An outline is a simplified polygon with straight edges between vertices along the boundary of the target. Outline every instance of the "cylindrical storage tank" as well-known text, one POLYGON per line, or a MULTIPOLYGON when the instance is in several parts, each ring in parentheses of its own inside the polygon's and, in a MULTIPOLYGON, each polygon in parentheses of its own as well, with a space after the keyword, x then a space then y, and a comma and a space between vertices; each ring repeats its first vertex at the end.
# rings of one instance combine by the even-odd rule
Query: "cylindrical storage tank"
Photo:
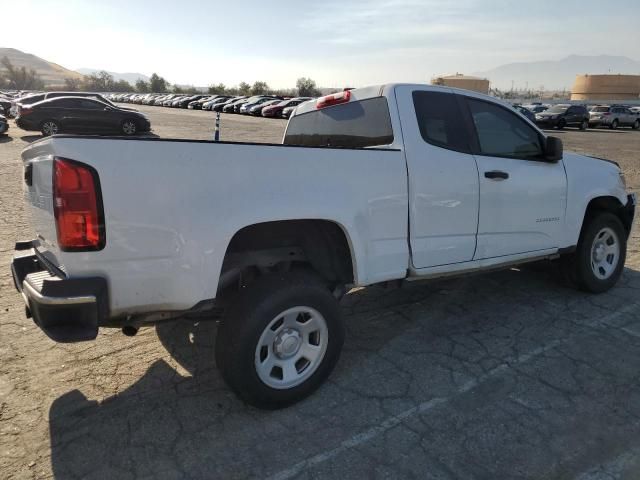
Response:
POLYGON ((489 80, 477 77, 467 76, 460 74, 453 75, 435 77, 431 80, 431 84, 436 85, 440 85, 464 89, 486 94, 489 92, 489 80))
POLYGON ((625 100, 638 99, 640 96, 640 75, 603 74, 601 75, 578 75, 573 86, 571 96, 571 100, 625 100))

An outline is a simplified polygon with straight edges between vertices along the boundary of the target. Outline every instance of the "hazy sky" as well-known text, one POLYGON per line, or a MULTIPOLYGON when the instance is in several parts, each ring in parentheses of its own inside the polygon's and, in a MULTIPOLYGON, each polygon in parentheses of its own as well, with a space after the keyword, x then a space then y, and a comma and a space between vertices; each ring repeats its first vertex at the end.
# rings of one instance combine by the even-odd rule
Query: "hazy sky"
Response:
POLYGON ((299 76, 311 76, 321 86, 361 85, 393 81, 427 81, 435 74, 482 71, 513 61, 556 60, 570 54, 594 55, 599 54, 621 55, 640 60, 640 0, 528 0, 356 0, 328 1, 252 0, 240 1, 170 0, 1 0, 0 47, 13 47, 73 69, 84 67, 123 72, 159 73, 173 83, 204 85, 221 82, 231 85, 243 81, 265 80, 273 87, 292 87, 299 76))

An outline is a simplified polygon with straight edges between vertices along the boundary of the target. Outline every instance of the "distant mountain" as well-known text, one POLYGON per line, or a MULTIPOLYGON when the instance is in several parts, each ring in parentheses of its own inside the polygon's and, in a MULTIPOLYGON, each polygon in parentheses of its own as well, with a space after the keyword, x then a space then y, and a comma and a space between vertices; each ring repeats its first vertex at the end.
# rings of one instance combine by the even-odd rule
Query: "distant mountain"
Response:
POLYGON ((81 74, 75 71, 67 69, 57 64, 50 62, 31 54, 29 54, 13 48, 0 48, 0 58, 7 56, 14 66, 20 67, 24 66, 29 69, 33 68, 41 77, 45 83, 45 86, 63 86, 65 78, 82 78, 81 74))
MULTIPOLYGON (((139 73, 124 73, 108 71, 106 72, 113 76, 115 81, 124 80, 128 82, 134 86, 137 80, 141 79, 145 81, 149 81, 149 76, 139 73)), ((86 68, 80 68, 76 70, 76 71, 84 75, 88 75, 102 71, 98 69, 86 68)))
POLYGON ((576 75, 585 74, 640 74, 640 62, 627 57, 603 55, 595 56, 587 56, 571 55, 560 60, 552 61, 523 62, 506 64, 488 71, 471 73, 473 75, 490 79, 492 87, 503 89, 510 89, 513 81, 514 88, 521 89, 527 87, 536 90, 543 86, 545 90, 558 90, 563 89, 570 90, 574 82, 576 75))

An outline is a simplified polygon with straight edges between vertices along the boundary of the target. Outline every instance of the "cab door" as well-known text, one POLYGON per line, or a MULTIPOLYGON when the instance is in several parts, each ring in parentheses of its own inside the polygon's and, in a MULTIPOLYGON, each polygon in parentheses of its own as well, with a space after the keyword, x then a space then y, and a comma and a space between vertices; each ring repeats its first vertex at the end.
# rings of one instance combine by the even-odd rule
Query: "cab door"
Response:
POLYGON ((458 100, 451 90, 435 87, 398 86, 395 91, 400 116, 403 120, 402 132, 408 169, 410 238, 413 267, 417 269, 472 261, 475 252, 479 204, 479 185, 477 165, 469 144, 469 131, 458 100))
POLYGON ((479 171, 480 203, 475 260, 541 251, 561 247, 560 243, 565 217, 567 182, 562 160, 551 163, 543 158, 544 138, 541 133, 509 108, 487 100, 464 95, 464 100, 474 131, 473 148, 479 171))

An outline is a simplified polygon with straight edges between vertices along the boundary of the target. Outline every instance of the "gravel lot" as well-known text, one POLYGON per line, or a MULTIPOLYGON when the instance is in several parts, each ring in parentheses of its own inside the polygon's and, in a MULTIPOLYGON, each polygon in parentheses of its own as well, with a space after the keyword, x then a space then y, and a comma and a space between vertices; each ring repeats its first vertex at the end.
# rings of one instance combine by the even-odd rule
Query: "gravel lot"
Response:
MULTIPOLYGON (((39 136, 18 129, 12 121, 9 137, 0 140, 0 479, 44 478, 77 479, 182 478, 326 478, 513 479, 574 478, 585 480, 640 477, 640 230, 637 223, 631 238, 625 274, 618 287, 605 295, 591 296, 564 287, 550 264, 388 290, 376 288, 357 291, 343 299, 348 332, 343 356, 329 382, 308 400, 286 410, 266 413, 243 405, 224 385, 213 362, 214 324, 178 322, 145 329, 132 339, 114 330, 101 332, 96 342, 64 345, 51 342, 25 317, 23 304, 12 283, 9 267, 15 239, 30 239, 21 194, 20 149, 39 136)), ((568 149, 616 160, 624 167, 630 189, 640 191, 640 131, 557 131, 568 149)), ((215 115, 206 112, 140 107, 151 117, 155 135, 208 140, 212 135, 215 115)), ((279 142, 286 122, 224 115, 222 121, 222 140, 279 142)))

